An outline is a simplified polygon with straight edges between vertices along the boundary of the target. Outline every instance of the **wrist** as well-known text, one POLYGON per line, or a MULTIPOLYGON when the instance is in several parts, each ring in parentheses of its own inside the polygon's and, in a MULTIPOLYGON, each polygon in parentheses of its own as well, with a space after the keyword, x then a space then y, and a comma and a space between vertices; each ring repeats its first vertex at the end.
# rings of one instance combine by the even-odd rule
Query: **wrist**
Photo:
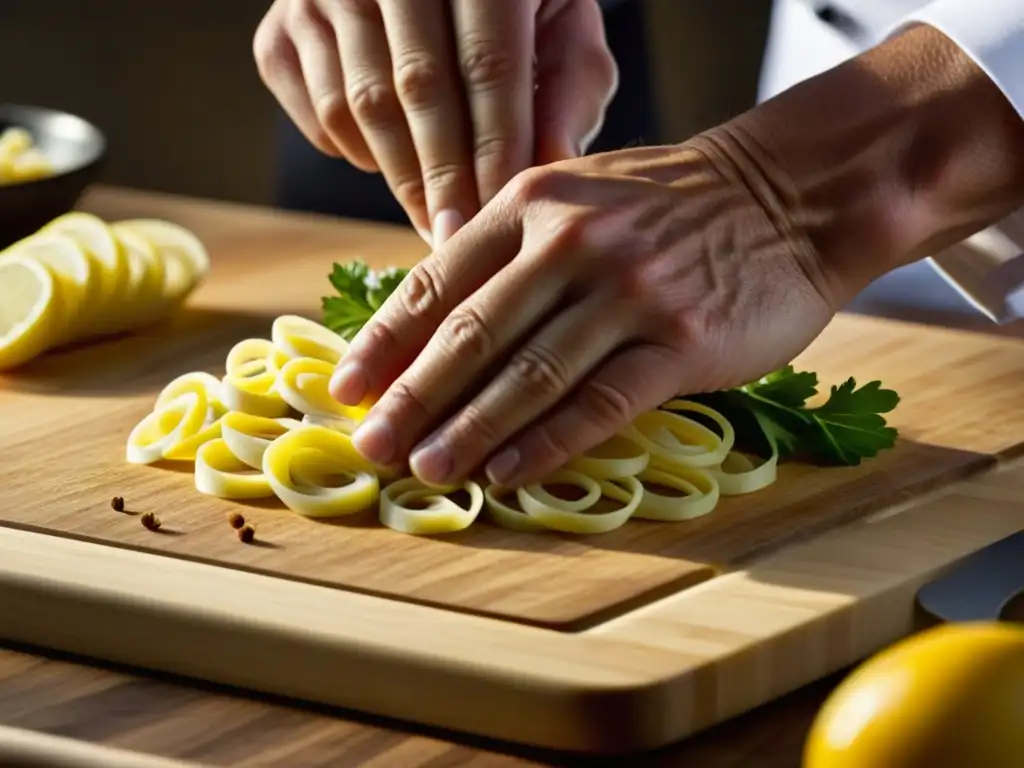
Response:
POLYGON ((1024 122, 992 81, 955 43, 933 27, 916 26, 846 63, 802 83, 712 131, 708 136, 758 171, 772 191, 787 224, 816 254, 832 286, 835 302, 841 305, 879 275, 946 247, 995 222, 1024 204, 1024 122))

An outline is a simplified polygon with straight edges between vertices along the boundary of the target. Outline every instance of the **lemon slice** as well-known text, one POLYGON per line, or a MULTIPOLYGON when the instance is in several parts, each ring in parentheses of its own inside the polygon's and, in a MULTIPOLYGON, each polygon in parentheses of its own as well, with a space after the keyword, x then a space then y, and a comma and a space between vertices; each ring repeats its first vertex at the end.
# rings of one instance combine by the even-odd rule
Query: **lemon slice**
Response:
POLYGON ((202 493, 226 499, 234 499, 238 500, 271 497, 274 493, 265 476, 238 459, 231 451, 223 439, 214 439, 201 446, 198 451, 194 471, 195 488, 202 493))
POLYGON ((324 361, 335 366, 348 349, 348 344, 340 335, 315 322, 297 315, 285 315, 277 318, 273 322, 271 336, 274 345, 291 358, 313 358, 324 361))
POLYGON ((35 234, 16 243, 0 254, 0 261, 16 255, 30 258, 46 265, 57 280, 59 286, 61 323, 59 328, 54 328, 54 346, 70 340, 75 336, 78 323, 83 317, 88 318, 96 301, 96 297, 99 286, 98 269, 88 255, 74 239, 62 234, 35 234))
POLYGON ((76 338, 84 338, 107 333, 113 319, 108 314, 111 308, 121 301, 127 282, 128 275, 126 259, 123 248, 108 226, 98 217, 83 212, 73 212, 58 217, 42 228, 39 233, 64 234, 75 240, 96 262, 99 268, 99 295, 91 317, 83 318, 76 338))
POLYGON ((409 477, 391 483, 381 492, 379 515, 380 521, 389 528, 400 532, 417 535, 445 533, 463 530, 473 523, 484 505, 484 492, 477 483, 469 481, 462 486, 438 488, 425 485, 415 478, 409 477), (468 492, 470 498, 469 507, 462 507, 447 496, 460 490, 468 492))
POLYGON ((360 456, 346 435, 317 426, 305 426, 291 431, 273 441, 264 453, 262 469, 274 492, 284 504, 298 514, 310 517, 333 517, 353 514, 371 508, 379 499, 379 481, 372 465, 360 456))
POLYGON ((162 259, 166 275, 164 286, 164 299, 172 304, 182 301, 209 273, 210 263, 208 252, 198 237, 186 228, 172 222, 155 219, 133 219, 119 222, 119 228, 131 230, 149 242, 162 259))
POLYGON ((114 223, 110 228, 125 253, 128 274, 127 283, 119 311, 118 331, 133 330, 160 319, 168 307, 163 300, 165 275, 163 261, 149 241, 133 230, 114 223))
POLYGON ((0 162, 8 163, 18 156, 31 149, 33 145, 32 135, 26 130, 19 127, 11 127, 0 132, 0 162))
POLYGON ((205 396, 199 391, 190 391, 182 394, 145 416, 133 429, 129 435, 126 450, 127 462, 135 464, 150 464, 165 458, 167 453, 181 442, 197 434, 203 427, 207 407, 205 396))
POLYGON ((47 157, 37 149, 30 148, 8 160, 6 170, 9 181, 23 182, 48 177, 54 173, 54 167, 47 157))
POLYGON ((0 261, 0 370, 11 369, 24 363, 47 350, 51 344, 61 321, 58 311, 60 299, 58 284, 52 272, 46 265, 25 256, 9 255, 0 261))

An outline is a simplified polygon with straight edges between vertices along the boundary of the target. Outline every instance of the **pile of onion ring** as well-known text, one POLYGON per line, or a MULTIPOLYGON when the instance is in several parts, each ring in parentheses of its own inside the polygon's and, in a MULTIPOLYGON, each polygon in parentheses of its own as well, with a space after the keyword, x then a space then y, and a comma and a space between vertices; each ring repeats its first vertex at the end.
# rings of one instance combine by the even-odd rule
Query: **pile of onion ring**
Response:
POLYGON ((678 522, 712 513, 722 496, 752 493, 776 481, 778 455, 761 462, 733 450, 735 433, 728 420, 711 408, 679 398, 642 415, 606 442, 577 457, 539 483, 508 489, 472 480, 451 488, 426 485, 411 475, 391 473, 365 460, 352 446, 350 435, 369 410, 370 402, 355 407, 340 405, 328 392, 329 378, 348 346, 336 333, 308 319, 288 314, 274 320, 270 339, 253 338, 241 341, 228 352, 223 377, 196 371, 175 378, 160 393, 152 410, 132 429, 125 454, 129 463, 150 464, 161 461, 192 461, 197 491, 221 498, 241 500, 276 497, 296 514, 318 518, 351 515, 376 507, 382 524, 409 534, 436 534, 467 529, 485 509, 496 525, 518 531, 557 531, 576 534, 597 534, 617 529, 632 518, 678 522))

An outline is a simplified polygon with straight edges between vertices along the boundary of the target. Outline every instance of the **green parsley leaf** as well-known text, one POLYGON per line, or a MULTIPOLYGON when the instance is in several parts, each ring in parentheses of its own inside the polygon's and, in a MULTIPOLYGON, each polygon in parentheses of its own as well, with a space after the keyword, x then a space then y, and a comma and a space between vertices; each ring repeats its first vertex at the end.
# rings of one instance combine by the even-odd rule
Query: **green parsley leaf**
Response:
POLYGON ((344 265, 335 263, 328 279, 339 295, 322 298, 324 325, 337 333, 347 340, 351 340, 397 287, 408 273, 407 269, 391 268, 378 272, 373 271, 363 262, 357 260, 344 265))
POLYGON ((817 407, 807 407, 807 402, 817 395, 818 376, 811 372, 798 372, 790 365, 756 381, 728 391, 688 397, 706 404, 722 413, 733 425, 737 435, 737 447, 768 458, 774 446, 781 458, 796 456, 815 463, 830 465, 858 465, 862 459, 874 457, 880 451, 894 446, 898 432, 888 425, 881 414, 892 411, 900 401, 897 393, 882 388, 877 380, 857 389, 853 378, 838 386, 832 386, 829 400, 817 407))
POLYGON ((882 389, 879 381, 870 382, 857 390, 855 379, 851 378, 839 386, 833 386, 828 400, 822 406, 806 411, 817 429, 808 433, 808 443, 816 442, 816 453, 823 457, 831 454, 836 463, 856 465, 864 458, 872 458, 881 450, 893 447, 897 436, 897 430, 887 426, 882 414, 892 411, 899 402, 899 397, 894 391, 882 389))

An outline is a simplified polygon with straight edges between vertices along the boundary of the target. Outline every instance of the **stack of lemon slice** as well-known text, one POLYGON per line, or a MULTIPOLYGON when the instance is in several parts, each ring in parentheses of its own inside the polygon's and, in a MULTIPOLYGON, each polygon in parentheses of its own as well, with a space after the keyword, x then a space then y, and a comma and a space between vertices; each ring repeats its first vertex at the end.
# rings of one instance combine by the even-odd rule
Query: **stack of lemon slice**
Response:
POLYGON ((54 220, 34 234, 0 252, 0 370, 13 368, 52 348, 140 328, 162 318, 180 306, 210 271, 207 249, 193 233, 174 223, 152 219, 137 219, 108 224, 93 215, 73 211, 54 220))
POLYGON ((222 377, 203 372, 187 373, 168 384, 128 438, 127 461, 141 465, 164 461, 194 461, 195 486, 200 492, 227 499, 278 498, 287 508, 307 517, 338 517, 376 508, 383 525, 409 534, 435 534, 466 529, 485 508, 496 525, 519 531, 553 530, 590 535, 614 530, 633 518, 664 521, 683 521, 711 513, 722 495, 739 495, 759 490, 776 481, 777 454, 761 463, 733 450, 735 434, 730 422, 710 407, 680 399, 644 414, 611 439, 575 459, 543 481, 511 490, 470 480, 456 487, 429 486, 409 474, 372 465, 355 450, 349 437, 371 407, 369 401, 353 408, 333 401, 327 387, 335 366, 347 351, 347 343, 337 334, 310 320, 290 315, 275 319, 269 339, 243 339, 230 350, 222 377))

